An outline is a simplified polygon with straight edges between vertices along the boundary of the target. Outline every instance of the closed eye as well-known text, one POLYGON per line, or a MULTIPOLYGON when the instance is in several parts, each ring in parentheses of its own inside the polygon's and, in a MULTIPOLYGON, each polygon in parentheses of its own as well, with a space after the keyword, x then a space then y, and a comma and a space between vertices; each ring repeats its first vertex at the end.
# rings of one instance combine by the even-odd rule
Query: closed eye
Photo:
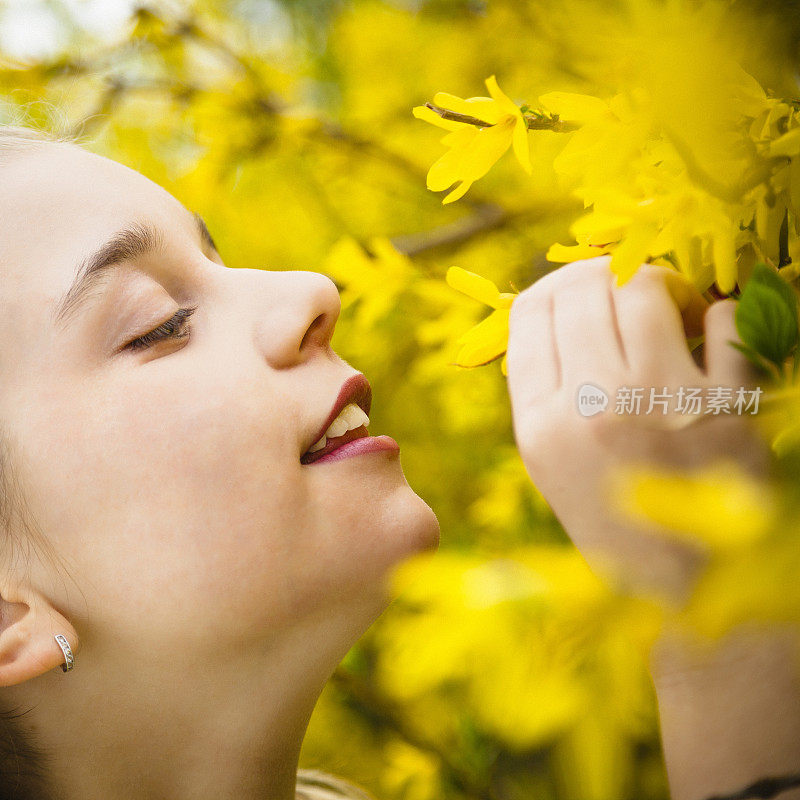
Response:
POLYGON ((181 308, 168 320, 149 332, 133 340, 124 346, 122 350, 138 350, 147 348, 163 340, 184 338, 189 336, 190 330, 187 330, 187 319, 197 310, 198 306, 186 308, 181 308))

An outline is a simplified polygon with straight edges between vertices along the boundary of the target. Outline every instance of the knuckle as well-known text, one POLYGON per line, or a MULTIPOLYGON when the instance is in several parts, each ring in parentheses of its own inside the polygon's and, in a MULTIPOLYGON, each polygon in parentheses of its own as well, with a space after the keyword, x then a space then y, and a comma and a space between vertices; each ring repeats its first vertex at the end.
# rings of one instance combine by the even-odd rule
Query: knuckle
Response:
POLYGON ((653 333, 660 329, 659 305, 653 295, 642 290, 638 287, 627 294, 622 309, 623 313, 637 325, 641 327, 645 333, 653 333))
POLYGON ((656 283, 663 283, 667 274, 676 270, 665 266, 643 262, 630 279, 628 285, 632 286, 643 285, 650 285, 656 283))
POLYGON ((610 258, 609 254, 586 259, 578 260, 553 269, 537 279, 533 283, 518 294, 511 306, 511 316, 519 315, 529 304, 538 303, 558 291, 584 285, 587 277, 587 272, 598 273, 609 272, 610 258))
POLYGON ((541 287, 538 281, 521 292, 513 299, 509 311, 509 328, 517 326, 522 318, 530 314, 536 309, 542 308, 546 301, 546 290, 541 287))
POLYGON ((611 275, 610 265, 612 256, 609 253, 604 255, 596 256, 589 258, 580 260, 572 263, 581 265, 580 269, 584 272, 590 270, 595 273, 611 275))

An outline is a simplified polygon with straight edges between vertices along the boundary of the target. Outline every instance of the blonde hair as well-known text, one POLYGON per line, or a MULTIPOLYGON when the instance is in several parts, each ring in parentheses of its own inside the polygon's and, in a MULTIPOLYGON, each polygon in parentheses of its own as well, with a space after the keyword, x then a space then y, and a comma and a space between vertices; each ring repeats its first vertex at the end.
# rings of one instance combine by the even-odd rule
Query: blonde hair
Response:
MULTIPOLYGON (((23 119, 18 112, 12 112, 12 122, 3 125, 3 119, 9 117, 8 110, 0 108, 0 161, 6 153, 19 153, 49 144, 72 144, 80 146, 79 136, 66 125, 63 116, 59 123, 45 127, 38 127, 23 119)), ((25 733, 12 722, 17 715, 13 711, 0 710, 0 722, 4 723, 0 743, 0 776, 24 773, 35 777, 39 780, 46 780, 46 770, 43 763, 48 756, 28 741, 25 733)), ((374 796, 355 785, 339 777, 314 769, 299 769, 297 773, 296 800, 375 800, 374 796)), ((4 507, 10 501, 9 492, 0 484, 0 507, 4 507)), ((0 469, 0 478, 6 470, 0 469)))
POLYGON ((68 142, 72 141, 66 136, 59 136, 46 130, 14 125, 0 125, 0 150, 22 150, 40 146, 45 143, 62 142, 68 142))
POLYGON ((6 102, 0 102, 0 152, 23 151, 47 144, 58 143, 72 144, 80 146, 84 137, 79 131, 71 125, 65 112, 54 104, 43 101, 17 105, 6 102))

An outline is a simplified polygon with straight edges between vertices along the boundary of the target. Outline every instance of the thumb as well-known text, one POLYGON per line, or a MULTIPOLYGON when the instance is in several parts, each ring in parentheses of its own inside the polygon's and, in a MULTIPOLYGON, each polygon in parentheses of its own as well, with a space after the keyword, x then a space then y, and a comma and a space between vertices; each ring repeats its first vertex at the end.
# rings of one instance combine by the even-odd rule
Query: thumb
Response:
POLYGON ((706 374, 716 383, 727 386, 743 386, 754 387, 762 376, 757 367, 742 353, 729 343, 732 341, 743 345, 735 326, 735 313, 738 302, 730 298, 711 303, 706 310, 703 321, 705 331, 704 352, 706 374))

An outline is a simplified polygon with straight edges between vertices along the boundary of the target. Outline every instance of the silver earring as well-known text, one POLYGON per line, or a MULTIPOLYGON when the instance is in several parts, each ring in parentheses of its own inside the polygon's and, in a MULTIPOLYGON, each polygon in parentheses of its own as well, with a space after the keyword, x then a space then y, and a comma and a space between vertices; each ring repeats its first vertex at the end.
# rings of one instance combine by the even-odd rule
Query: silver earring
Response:
POLYGON ((74 665, 74 657, 67 639, 62 634, 54 635, 55 639, 62 651, 65 659, 65 663, 61 665, 63 671, 66 672, 72 669, 74 665))

